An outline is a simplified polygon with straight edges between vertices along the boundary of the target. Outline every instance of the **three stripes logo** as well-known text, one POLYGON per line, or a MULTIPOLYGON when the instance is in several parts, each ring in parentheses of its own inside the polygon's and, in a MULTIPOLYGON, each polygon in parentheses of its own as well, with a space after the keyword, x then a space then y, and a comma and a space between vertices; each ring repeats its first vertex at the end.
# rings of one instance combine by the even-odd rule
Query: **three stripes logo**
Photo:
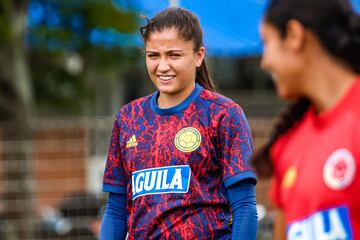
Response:
POLYGON ((126 148, 133 147, 137 146, 138 144, 137 139, 136 141, 136 136, 134 135, 127 141, 126 146, 126 148))

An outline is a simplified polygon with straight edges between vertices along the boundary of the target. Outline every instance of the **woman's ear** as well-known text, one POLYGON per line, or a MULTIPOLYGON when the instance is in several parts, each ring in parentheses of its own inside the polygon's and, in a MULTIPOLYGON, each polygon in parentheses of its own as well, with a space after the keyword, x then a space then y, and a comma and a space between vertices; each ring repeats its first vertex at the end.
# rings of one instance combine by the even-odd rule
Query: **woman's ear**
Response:
POLYGON ((297 20, 292 19, 294 20, 290 20, 287 24, 287 29, 286 33, 285 42, 289 48, 290 48, 295 51, 299 51, 303 49, 306 43, 306 32, 307 32, 304 26, 297 20))
POLYGON ((203 47, 202 46, 196 54, 196 67, 198 68, 200 67, 205 56, 205 48, 203 47))

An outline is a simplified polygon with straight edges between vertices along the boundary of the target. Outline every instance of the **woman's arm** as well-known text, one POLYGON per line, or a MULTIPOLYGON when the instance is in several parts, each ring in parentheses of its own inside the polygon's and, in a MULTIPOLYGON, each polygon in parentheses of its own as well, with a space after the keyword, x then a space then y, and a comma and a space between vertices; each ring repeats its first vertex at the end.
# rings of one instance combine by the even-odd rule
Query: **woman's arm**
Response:
POLYGON ((277 209, 275 213, 274 228, 273 235, 274 239, 281 240, 286 240, 286 228, 285 217, 284 213, 281 209, 277 209))
POLYGON ((254 182, 251 178, 251 180, 244 180, 232 185, 227 188, 228 197, 232 211, 233 222, 232 231, 232 239, 235 240, 241 239, 246 240, 255 240, 257 232, 258 224, 257 212, 256 207, 256 200, 254 186, 254 182))
POLYGON ((126 236, 127 232, 127 220, 128 212, 126 208, 126 204, 127 198, 126 194, 113 193, 109 193, 109 197, 104 214, 101 227, 100 234, 100 240, 124 240, 126 236))

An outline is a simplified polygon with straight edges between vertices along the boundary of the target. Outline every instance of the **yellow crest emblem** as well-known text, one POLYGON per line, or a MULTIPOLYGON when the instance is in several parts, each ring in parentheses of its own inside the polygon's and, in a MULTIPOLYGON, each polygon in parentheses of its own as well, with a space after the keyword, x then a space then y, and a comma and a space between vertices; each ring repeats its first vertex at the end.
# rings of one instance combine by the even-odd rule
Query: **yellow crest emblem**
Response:
POLYGON ((182 129, 176 134, 174 141, 175 145, 177 149, 183 152, 191 152, 195 150, 200 146, 201 140, 201 135, 199 131, 195 128, 191 127, 187 127, 182 129))
POLYGON ((282 187, 287 188, 288 188, 292 187, 295 183, 297 179, 297 169, 293 166, 291 166, 286 172, 283 178, 282 183, 282 187))

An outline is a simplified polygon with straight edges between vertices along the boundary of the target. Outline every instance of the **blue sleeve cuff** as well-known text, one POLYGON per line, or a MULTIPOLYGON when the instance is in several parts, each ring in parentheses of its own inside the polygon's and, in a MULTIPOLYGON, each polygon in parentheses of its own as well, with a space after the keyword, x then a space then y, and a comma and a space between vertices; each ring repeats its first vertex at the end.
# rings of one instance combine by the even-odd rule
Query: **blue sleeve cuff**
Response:
POLYGON ((122 240, 126 239, 127 227, 127 220, 128 212, 126 208, 126 203, 127 199, 126 195, 122 194, 110 193, 109 196, 108 202, 105 209, 104 215, 102 221, 100 233, 100 240, 122 240))
POLYGON ((257 213, 256 206, 256 198, 253 181, 251 180, 245 180, 233 185, 227 189, 228 197, 232 211, 233 222, 232 229, 232 239, 251 240, 255 240, 256 238, 258 223, 257 213))
POLYGON ((257 183, 257 179, 256 174, 252 171, 248 170, 248 171, 243 172, 233 176, 229 178, 224 181, 224 186, 227 188, 236 183, 242 181, 246 179, 250 179, 254 181, 254 185, 255 184, 257 183))
POLYGON ((127 190, 126 187, 115 186, 106 184, 103 184, 103 189, 102 187, 103 192, 110 192, 122 194, 127 194, 127 190))

